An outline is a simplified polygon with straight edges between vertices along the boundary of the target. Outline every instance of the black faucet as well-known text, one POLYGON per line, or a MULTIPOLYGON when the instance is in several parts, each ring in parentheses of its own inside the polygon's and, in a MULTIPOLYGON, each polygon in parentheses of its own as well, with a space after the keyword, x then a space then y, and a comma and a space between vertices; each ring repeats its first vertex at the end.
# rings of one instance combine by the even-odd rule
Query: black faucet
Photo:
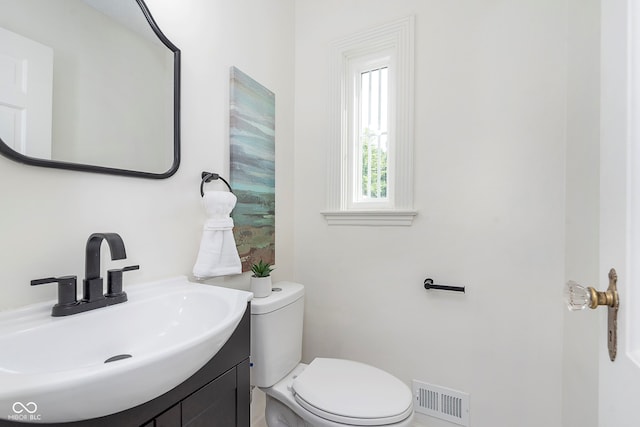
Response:
POLYGON ((107 300, 103 293, 103 280, 100 276, 100 257, 102 240, 106 240, 109 246, 112 260, 126 259, 126 251, 121 237, 115 233, 94 233, 89 238, 86 245, 85 272, 85 278, 83 281, 83 297, 82 301, 92 305, 96 308, 107 306, 107 300))
POLYGON ((109 246, 112 260, 126 259, 126 252, 122 238, 116 233, 94 233, 89 238, 86 245, 85 276, 83 283, 83 298, 78 302, 76 298, 76 276, 66 276, 58 278, 54 277, 32 280, 30 285, 36 285, 58 282, 58 303, 52 308, 52 316, 65 316, 127 301, 127 295, 122 290, 122 272, 140 269, 138 265, 130 266, 120 269, 108 270, 107 294, 103 293, 103 279, 100 275, 100 253, 102 241, 106 240, 109 246))

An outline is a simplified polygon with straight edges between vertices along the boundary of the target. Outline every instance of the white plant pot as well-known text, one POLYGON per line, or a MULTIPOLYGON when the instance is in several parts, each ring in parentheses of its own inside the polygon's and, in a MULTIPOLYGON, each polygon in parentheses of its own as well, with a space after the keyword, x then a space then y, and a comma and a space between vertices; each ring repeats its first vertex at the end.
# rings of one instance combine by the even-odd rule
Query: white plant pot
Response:
POLYGON ((250 276, 250 291, 254 294, 254 298, 262 298, 267 297, 271 294, 272 290, 272 282, 270 276, 264 277, 258 277, 250 276))

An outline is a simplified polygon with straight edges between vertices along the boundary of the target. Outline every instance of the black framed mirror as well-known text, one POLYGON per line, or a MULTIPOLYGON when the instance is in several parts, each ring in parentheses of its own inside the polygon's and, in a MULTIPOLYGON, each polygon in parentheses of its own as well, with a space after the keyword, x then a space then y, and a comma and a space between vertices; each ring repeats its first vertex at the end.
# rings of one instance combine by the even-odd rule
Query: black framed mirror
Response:
POLYGON ((177 171, 180 161, 180 50, 162 33, 143 0, 0 0, 0 154, 27 165, 157 179, 170 177, 177 171))

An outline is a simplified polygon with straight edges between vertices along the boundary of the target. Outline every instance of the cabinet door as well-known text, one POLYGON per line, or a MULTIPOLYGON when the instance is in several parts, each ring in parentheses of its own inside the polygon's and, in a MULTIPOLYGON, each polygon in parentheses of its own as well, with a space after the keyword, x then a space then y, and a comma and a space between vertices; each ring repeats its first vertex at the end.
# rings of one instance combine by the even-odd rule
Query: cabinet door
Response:
POLYGON ((251 401, 250 382, 250 376, 249 359, 247 359, 236 366, 237 384, 236 383, 237 392, 236 396, 237 402, 237 427, 249 427, 251 423, 250 408, 251 401))
POLYGON ((182 425, 190 427, 225 427, 236 426, 236 367, 225 373, 190 396, 182 402, 182 425))
POLYGON ((181 427, 181 411, 180 404, 176 404, 170 409, 165 412, 156 418, 155 421, 154 427, 181 427))

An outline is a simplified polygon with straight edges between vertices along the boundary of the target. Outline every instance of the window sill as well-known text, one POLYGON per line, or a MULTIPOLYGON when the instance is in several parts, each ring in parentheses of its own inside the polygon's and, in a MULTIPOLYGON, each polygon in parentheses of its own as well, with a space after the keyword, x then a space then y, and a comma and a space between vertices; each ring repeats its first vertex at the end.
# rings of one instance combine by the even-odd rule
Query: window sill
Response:
POLYGON ((328 225, 374 226, 411 226, 414 218, 418 212, 413 210, 361 210, 357 211, 329 211, 321 212, 327 221, 328 225))

